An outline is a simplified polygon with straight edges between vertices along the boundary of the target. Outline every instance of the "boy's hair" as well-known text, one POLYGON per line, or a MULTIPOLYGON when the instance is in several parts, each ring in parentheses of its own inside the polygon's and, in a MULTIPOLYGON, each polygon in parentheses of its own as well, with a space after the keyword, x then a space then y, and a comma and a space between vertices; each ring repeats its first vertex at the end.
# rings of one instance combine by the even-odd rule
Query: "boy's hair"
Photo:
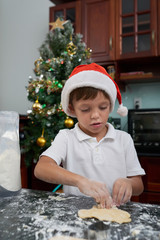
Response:
POLYGON ((76 101, 79 101, 81 99, 87 100, 88 99, 92 99, 96 98, 96 97, 98 93, 98 92, 102 92, 105 97, 110 100, 109 95, 103 90, 92 87, 79 87, 81 88, 77 88, 73 90, 70 94, 69 99, 69 104, 71 104, 72 105, 74 97, 76 101))

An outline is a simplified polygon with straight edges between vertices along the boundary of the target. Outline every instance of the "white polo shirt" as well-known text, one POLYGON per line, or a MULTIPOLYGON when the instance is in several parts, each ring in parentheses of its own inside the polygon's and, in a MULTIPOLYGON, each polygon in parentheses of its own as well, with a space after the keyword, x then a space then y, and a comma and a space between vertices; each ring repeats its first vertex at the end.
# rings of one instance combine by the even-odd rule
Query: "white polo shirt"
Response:
MULTIPOLYGON (((125 178, 130 176, 143 175, 145 174, 144 170, 141 168, 134 145, 133 141, 130 135, 123 131, 114 129, 114 128, 111 124, 107 123, 108 127, 108 131, 105 137, 98 142, 97 142, 96 138, 91 137, 86 134, 79 128, 77 123, 74 128, 70 130, 68 129, 61 130, 57 135, 51 145, 47 150, 42 153, 42 155, 48 156, 56 161, 59 166, 62 162, 64 168, 70 171, 78 174, 93 180, 105 183, 111 194, 114 182, 118 178, 125 178)), ((66 194, 82 195, 78 188, 64 185, 63 189, 66 194)))

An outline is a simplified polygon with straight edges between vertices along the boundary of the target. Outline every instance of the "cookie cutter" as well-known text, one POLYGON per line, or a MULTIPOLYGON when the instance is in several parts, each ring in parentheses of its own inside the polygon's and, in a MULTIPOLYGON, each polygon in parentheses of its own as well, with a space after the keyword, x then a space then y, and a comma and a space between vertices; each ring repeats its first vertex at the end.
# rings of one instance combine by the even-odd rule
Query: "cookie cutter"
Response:
POLYGON ((88 239, 91 240, 105 240, 109 239, 110 233, 110 225, 107 225, 102 222, 103 221, 98 221, 98 222, 91 224, 88 229, 88 239))

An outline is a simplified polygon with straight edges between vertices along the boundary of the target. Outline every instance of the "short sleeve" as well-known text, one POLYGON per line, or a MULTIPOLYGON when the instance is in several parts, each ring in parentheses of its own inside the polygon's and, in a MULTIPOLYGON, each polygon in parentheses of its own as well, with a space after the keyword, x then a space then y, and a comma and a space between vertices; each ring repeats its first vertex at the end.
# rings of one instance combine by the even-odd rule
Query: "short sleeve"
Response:
POLYGON ((41 154, 42 157, 44 155, 49 157, 51 158, 59 165, 62 163, 60 162, 64 162, 66 158, 67 141, 67 132, 66 134, 65 130, 60 130, 59 132, 52 143, 50 147, 41 154))

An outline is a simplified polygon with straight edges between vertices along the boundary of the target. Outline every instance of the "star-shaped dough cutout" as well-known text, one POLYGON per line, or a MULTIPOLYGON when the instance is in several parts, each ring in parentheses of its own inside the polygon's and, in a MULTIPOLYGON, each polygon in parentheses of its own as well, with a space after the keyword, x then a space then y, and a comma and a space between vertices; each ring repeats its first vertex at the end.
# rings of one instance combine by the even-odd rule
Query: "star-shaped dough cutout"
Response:
POLYGON ((54 22, 49 23, 50 26, 52 26, 51 31, 57 28, 59 28, 64 29, 63 25, 65 22, 66 21, 61 21, 59 17, 58 17, 56 21, 54 22))

